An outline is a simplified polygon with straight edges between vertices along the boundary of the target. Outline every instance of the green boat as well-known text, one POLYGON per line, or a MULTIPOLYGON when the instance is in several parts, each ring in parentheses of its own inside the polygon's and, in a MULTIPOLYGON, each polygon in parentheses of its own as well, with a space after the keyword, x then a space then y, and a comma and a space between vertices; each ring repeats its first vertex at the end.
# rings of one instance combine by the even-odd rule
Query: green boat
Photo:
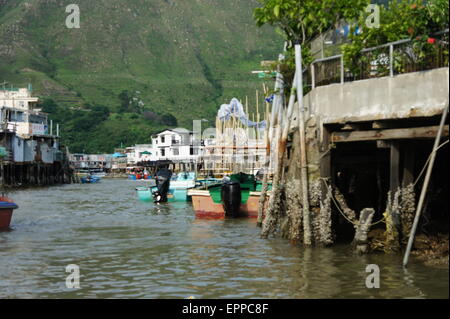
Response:
MULTIPOLYGON (((193 207, 197 217, 204 218, 242 217, 256 217, 258 212, 260 192, 262 188, 262 183, 256 180, 255 176, 243 173, 239 173, 226 177, 217 184, 207 186, 206 188, 194 188, 187 193, 192 197, 193 207)), ((268 189, 272 189, 270 183, 268 189)))

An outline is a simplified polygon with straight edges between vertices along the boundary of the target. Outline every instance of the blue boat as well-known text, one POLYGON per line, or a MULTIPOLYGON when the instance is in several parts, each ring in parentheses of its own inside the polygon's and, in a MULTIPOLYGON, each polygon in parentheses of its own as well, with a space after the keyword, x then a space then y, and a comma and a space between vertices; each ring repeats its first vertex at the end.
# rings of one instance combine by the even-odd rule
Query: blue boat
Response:
POLYGON ((153 201, 153 195, 150 187, 146 187, 142 186, 144 187, 136 187, 136 191, 139 199, 140 200, 144 202, 149 202, 153 201))
POLYGON ((84 177, 83 177, 80 179, 82 184, 87 184, 96 183, 100 182, 101 178, 97 176, 90 176, 92 175, 84 177))

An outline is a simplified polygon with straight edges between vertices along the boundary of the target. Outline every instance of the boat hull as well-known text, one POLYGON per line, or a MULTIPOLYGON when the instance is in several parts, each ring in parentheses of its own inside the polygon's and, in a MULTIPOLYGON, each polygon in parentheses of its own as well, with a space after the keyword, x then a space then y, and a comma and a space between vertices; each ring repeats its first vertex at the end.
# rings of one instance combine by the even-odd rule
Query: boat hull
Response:
POLYGON ((89 179, 84 177, 80 179, 82 184, 89 184, 96 183, 100 182, 101 179, 97 177, 92 177, 89 179))
POLYGON ((149 202, 153 201, 153 197, 151 191, 148 187, 143 187, 141 188, 136 188, 138 199, 144 202, 149 202))
POLYGON ((188 201, 187 190, 188 189, 169 189, 168 196, 168 201, 171 202, 188 201))
POLYGON ((0 198, 0 230, 4 230, 9 228, 12 218, 12 216, 14 209, 18 208, 18 206, 10 200, 5 198, 0 198))
MULTIPOLYGON (((221 219, 226 217, 225 211, 222 203, 216 203, 212 198, 209 192, 204 190, 194 190, 187 193, 192 197, 193 207, 197 218, 206 218, 221 219)), ((260 193, 258 192, 250 192, 250 195, 245 203, 241 203, 237 217, 257 218, 258 212, 260 193)))
MULTIPOLYGON (((172 189, 170 188, 167 195, 168 202, 178 202, 187 201, 191 198, 187 196, 187 189, 172 189)), ((155 190, 156 192, 156 187, 151 187, 153 188, 140 188, 142 189, 137 188, 137 193, 139 200, 146 202, 150 202, 154 201, 154 199, 152 194, 155 190)))

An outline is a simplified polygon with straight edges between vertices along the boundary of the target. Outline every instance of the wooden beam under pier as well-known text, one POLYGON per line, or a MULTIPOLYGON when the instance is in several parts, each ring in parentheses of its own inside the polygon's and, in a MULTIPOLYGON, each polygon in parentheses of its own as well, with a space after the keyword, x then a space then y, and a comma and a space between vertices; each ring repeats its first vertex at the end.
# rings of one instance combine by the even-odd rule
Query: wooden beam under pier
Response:
MULTIPOLYGON (((363 141, 388 140, 404 139, 429 138, 433 138, 436 136, 440 126, 430 126, 428 127, 400 128, 396 129, 373 130, 363 131, 341 132, 332 132, 332 143, 354 142, 363 141)), ((449 126, 445 125, 442 137, 449 137, 449 126)))
POLYGON ((206 146, 205 149, 242 149, 257 149, 264 150, 266 149, 266 145, 262 145, 258 146, 206 146))

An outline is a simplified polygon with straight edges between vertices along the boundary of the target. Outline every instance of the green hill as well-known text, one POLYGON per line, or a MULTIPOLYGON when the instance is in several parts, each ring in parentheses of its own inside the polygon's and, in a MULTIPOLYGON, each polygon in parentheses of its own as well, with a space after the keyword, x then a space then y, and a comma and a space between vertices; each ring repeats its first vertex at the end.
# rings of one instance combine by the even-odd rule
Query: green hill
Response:
POLYGON ((45 108, 55 120, 62 122, 63 142, 69 145, 72 151, 109 152, 116 146, 148 142, 150 134, 167 126, 176 125, 191 128, 193 119, 208 119, 212 125, 218 106, 234 97, 254 99, 255 89, 261 89, 262 82, 249 72, 260 68, 259 61, 275 58, 281 47, 281 40, 271 28, 256 28, 251 12, 259 3, 255 0, 62 0, 0 0, 0 82, 6 81, 18 87, 33 83, 34 93, 43 99, 50 98, 55 102, 46 101, 45 108), (67 5, 76 2, 81 12, 81 29, 68 29, 65 25, 67 5))

